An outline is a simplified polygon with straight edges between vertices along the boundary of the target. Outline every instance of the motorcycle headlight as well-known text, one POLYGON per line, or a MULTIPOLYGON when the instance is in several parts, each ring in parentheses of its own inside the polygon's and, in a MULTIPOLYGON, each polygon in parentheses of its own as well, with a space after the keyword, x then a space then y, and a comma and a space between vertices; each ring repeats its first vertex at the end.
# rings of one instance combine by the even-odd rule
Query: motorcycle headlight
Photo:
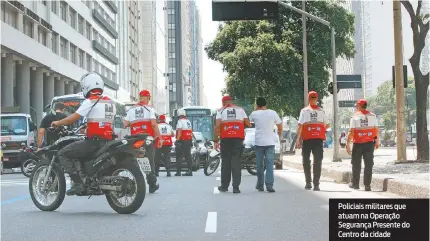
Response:
POLYGON ((153 142, 151 140, 147 140, 145 141, 146 145, 149 145, 153 142))

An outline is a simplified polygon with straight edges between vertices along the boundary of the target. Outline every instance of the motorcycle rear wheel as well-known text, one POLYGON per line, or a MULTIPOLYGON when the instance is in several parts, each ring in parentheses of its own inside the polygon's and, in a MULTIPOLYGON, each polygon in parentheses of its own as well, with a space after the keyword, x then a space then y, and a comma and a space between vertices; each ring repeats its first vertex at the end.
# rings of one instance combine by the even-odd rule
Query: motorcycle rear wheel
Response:
POLYGON ((47 190, 41 190, 43 183, 44 178, 39 176, 41 172, 45 171, 45 176, 49 167, 49 162, 39 162, 34 169, 30 176, 29 183, 29 190, 31 198, 36 207, 43 211, 55 211, 61 205, 65 198, 66 186, 65 174, 60 166, 55 163, 52 166, 51 173, 46 187, 56 189, 56 196, 51 204, 42 204, 40 199, 39 194, 47 197, 51 193, 45 194, 47 190))
POLYGON ((106 197, 107 201, 113 210, 120 214, 131 214, 135 212, 140 208, 144 201, 146 194, 146 184, 144 175, 141 172, 136 160, 129 159, 123 162, 119 163, 111 169, 110 175, 114 176, 118 171, 124 170, 129 172, 133 175, 134 179, 134 193, 135 197, 133 201, 129 205, 125 206, 121 206, 118 199, 123 197, 116 196, 119 193, 110 191, 111 192, 106 193, 106 197))
POLYGON ((218 158, 209 159, 206 163, 204 169, 204 173, 206 176, 210 176, 211 175, 217 170, 219 166, 221 161, 220 157, 216 157, 218 158))

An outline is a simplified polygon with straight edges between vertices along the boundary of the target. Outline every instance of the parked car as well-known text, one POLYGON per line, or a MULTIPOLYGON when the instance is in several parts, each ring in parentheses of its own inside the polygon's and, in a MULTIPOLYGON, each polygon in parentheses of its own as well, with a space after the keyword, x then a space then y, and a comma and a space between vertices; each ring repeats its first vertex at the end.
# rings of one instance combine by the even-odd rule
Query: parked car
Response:
MULTIPOLYGON (((176 148, 175 144, 176 138, 174 137, 172 137, 173 144, 171 150, 170 154, 171 166, 171 171, 176 170, 176 148)), ((193 145, 191 149, 191 155, 193 167, 193 171, 197 171, 199 168, 200 163, 196 161, 198 161, 196 158, 196 148, 194 142, 195 144, 194 138, 193 141, 193 145)), ((186 161, 183 161, 181 165, 183 171, 188 169, 185 168, 188 168, 186 161)), ((164 163, 160 163, 160 167, 166 168, 164 163)))

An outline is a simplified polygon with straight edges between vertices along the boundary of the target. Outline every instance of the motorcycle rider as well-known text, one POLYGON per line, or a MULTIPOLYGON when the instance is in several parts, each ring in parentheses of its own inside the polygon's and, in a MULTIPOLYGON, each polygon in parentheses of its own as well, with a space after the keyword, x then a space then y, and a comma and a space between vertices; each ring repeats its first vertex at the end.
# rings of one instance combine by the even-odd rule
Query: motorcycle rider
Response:
POLYGON ((181 170, 182 158, 186 158, 185 159, 188 165, 188 171, 182 175, 187 176, 193 176, 192 169, 192 159, 191 155, 192 141, 192 126, 190 121, 186 117, 186 113, 184 109, 179 109, 178 112, 179 119, 176 128, 176 136, 177 140, 175 143, 177 154, 177 158, 176 162, 177 166, 177 171, 175 176, 181 176, 181 170))
MULTIPOLYGON (((131 135, 142 134, 146 134, 156 139, 159 148, 164 141, 162 140, 157 141, 160 138, 158 126, 156 119, 155 110, 149 103, 151 96, 149 90, 142 90, 139 94, 140 98, 140 102, 128 110, 127 115, 124 121, 124 127, 130 127, 131 135)), ((147 176, 147 182, 149 186, 149 192, 152 193, 159 189, 159 185, 157 183, 157 179, 155 173, 155 167, 154 162, 155 152, 154 141, 148 146, 146 146, 147 152, 147 157, 150 161, 151 171, 147 176)))
POLYGON ((103 80, 97 73, 91 72, 86 74, 81 78, 80 85, 85 99, 77 111, 71 115, 58 121, 53 121, 51 124, 52 128, 65 125, 70 125, 77 121, 82 117, 87 117, 87 129, 86 133, 87 139, 74 142, 66 146, 57 153, 60 162, 65 170, 70 176, 73 182, 72 187, 65 193, 68 195, 74 195, 83 191, 84 187, 83 182, 74 166, 73 159, 82 159, 90 156, 101 148, 108 140, 113 140, 114 134, 114 119, 116 112, 115 104, 108 96, 103 96, 104 84, 103 80))
MULTIPOLYGON (((171 177, 170 168, 170 163, 171 165, 170 156, 170 152, 173 144, 172 137, 174 137, 174 133, 173 129, 170 125, 166 123, 166 119, 165 115, 160 115, 159 118, 159 122, 158 126, 161 137, 163 141, 162 145, 161 147, 156 149, 155 157, 156 163, 156 176, 158 176, 159 172, 160 164, 163 160, 167 173, 167 177, 171 177)), ((157 141, 159 140, 161 139, 157 139, 157 141)), ((158 142, 157 145, 158 147, 158 142)))
POLYGON ((221 156, 222 160, 221 167, 221 186, 217 187, 219 191, 224 192, 228 191, 228 187, 232 178, 233 193, 240 193, 239 186, 241 182, 241 158, 240 158, 243 148, 243 142, 245 134, 245 125, 250 127, 251 125, 243 108, 233 105, 231 96, 223 96, 222 101, 223 107, 217 111, 215 133, 215 148, 218 149, 218 140, 221 139, 221 156))

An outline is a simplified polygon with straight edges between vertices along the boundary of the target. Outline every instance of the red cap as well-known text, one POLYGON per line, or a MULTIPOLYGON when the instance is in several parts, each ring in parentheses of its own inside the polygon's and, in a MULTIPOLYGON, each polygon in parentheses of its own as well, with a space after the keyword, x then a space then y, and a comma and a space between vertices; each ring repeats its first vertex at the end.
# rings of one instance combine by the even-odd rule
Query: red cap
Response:
POLYGON ((310 98, 314 97, 318 98, 318 93, 315 91, 310 91, 308 94, 308 98, 310 98))
POLYGON ((359 99, 356 104, 356 105, 361 106, 367 104, 367 101, 364 99, 359 99))
POLYGON ((142 97, 145 96, 150 97, 151 96, 149 91, 147 90, 143 90, 138 94, 142 97))
POLYGON ((159 118, 160 121, 165 121, 166 120, 166 116, 164 115, 160 115, 159 118))
POLYGON ((223 96, 222 101, 223 102, 227 101, 231 101, 232 99, 230 96, 226 95, 227 96, 223 96))

